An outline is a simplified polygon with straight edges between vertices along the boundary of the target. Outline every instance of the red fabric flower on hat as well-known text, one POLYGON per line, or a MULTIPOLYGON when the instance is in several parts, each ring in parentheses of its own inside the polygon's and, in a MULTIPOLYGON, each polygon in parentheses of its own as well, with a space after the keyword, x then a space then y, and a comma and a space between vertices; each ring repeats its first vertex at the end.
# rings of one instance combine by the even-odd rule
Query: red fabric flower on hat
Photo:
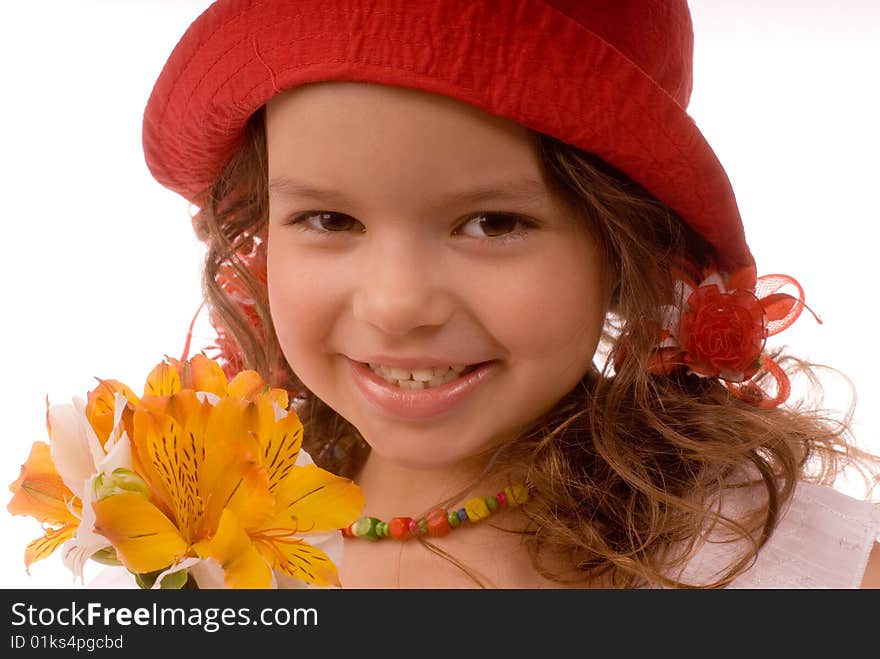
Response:
MULTIPOLYGON (((797 281, 786 275, 766 275, 758 278, 752 266, 726 276, 714 270, 705 271, 699 284, 683 273, 676 273, 676 303, 663 308, 664 318, 657 347, 649 360, 648 371, 655 374, 668 374, 684 366, 690 373, 703 377, 716 377, 722 380, 733 394, 745 401, 761 407, 775 407, 786 400, 790 392, 790 384, 782 368, 763 352, 767 337, 777 334, 792 324, 806 306, 803 301, 803 290, 797 281), (769 373, 777 382, 777 393, 773 397, 753 382, 747 382, 763 369, 769 373), (786 285, 793 285, 798 291, 798 297, 776 291, 786 285)), ((823 322, 811 311, 818 322, 823 322)))
POLYGON ((684 361, 693 372, 708 376, 718 376, 730 381, 740 382, 753 376, 760 367, 760 355, 763 350, 766 337, 765 316, 763 308, 753 293, 744 290, 722 293, 715 284, 697 288, 687 300, 689 310, 681 316, 678 333, 684 361))

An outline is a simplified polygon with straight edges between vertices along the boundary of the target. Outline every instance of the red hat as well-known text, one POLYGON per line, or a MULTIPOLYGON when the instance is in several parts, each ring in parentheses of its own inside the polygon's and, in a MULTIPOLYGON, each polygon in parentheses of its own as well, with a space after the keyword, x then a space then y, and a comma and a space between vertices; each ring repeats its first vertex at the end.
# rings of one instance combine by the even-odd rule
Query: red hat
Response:
POLYGON ((306 83, 329 80, 374 82, 422 90, 451 97, 551 136, 596 155, 634 179, 672 209, 719 251, 719 268, 731 272, 754 265, 730 182, 715 154, 686 111, 692 86, 693 31, 686 0, 323 0, 218 0, 190 26, 167 61, 145 109, 143 139, 147 164, 158 181, 193 202, 214 181, 234 153, 249 117, 274 95, 306 83))

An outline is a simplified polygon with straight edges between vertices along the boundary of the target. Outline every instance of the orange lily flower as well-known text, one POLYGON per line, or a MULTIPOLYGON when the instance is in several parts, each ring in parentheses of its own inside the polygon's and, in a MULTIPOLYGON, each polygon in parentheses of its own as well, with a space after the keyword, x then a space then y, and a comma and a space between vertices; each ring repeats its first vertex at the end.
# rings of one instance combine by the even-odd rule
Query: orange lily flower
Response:
POLYGON ((316 585, 339 585, 336 568, 325 552, 306 539, 343 541, 338 530, 358 518, 365 500, 355 483, 314 466, 301 449, 302 425, 293 411, 287 412, 287 394, 282 390, 268 388, 256 372, 244 371, 228 382, 219 365, 200 354, 187 362, 168 360, 154 369, 147 381, 143 396, 134 406, 132 440, 135 467, 149 485, 151 496, 127 490, 98 497, 94 503, 95 529, 115 547, 117 557, 130 571, 138 574, 161 571, 168 573, 188 569, 201 562, 212 562, 222 569, 226 587, 269 587, 276 584, 275 572, 316 585))

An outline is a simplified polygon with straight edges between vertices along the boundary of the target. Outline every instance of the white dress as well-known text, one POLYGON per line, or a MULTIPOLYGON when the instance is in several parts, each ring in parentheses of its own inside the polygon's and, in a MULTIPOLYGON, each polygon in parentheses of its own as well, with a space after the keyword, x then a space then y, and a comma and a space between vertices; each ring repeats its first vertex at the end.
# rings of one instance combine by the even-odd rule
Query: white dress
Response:
MULTIPOLYGON (((830 487, 798 482, 793 496, 772 536, 759 552, 755 563, 727 587, 746 589, 775 588, 810 588, 843 589, 860 587, 871 550, 880 533, 880 504, 856 499, 830 487)), ((709 583, 722 574, 742 546, 735 543, 706 543, 683 571, 683 581, 693 583, 709 583)), ((739 507, 749 502, 733 498, 723 506, 739 507)))

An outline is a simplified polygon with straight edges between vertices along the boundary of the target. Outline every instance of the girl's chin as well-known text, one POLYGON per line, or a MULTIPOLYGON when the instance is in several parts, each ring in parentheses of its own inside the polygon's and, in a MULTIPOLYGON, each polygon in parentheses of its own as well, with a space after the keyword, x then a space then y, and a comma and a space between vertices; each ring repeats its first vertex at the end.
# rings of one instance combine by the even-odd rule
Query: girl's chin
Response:
POLYGON ((422 441, 413 438, 412 434, 403 437, 398 441, 386 434, 375 441, 368 435, 364 436, 371 449, 371 454, 379 458, 381 462, 398 468, 425 471, 462 470, 465 466, 475 464, 480 461, 480 456, 486 456, 484 446, 476 447, 470 451, 463 447, 444 447, 437 438, 426 439, 422 441))
POLYGON ((372 449, 384 462, 399 468, 423 471, 457 470, 464 464, 469 463, 473 456, 465 454, 439 454, 433 450, 413 451, 409 446, 405 449, 397 447, 384 447, 372 449))

